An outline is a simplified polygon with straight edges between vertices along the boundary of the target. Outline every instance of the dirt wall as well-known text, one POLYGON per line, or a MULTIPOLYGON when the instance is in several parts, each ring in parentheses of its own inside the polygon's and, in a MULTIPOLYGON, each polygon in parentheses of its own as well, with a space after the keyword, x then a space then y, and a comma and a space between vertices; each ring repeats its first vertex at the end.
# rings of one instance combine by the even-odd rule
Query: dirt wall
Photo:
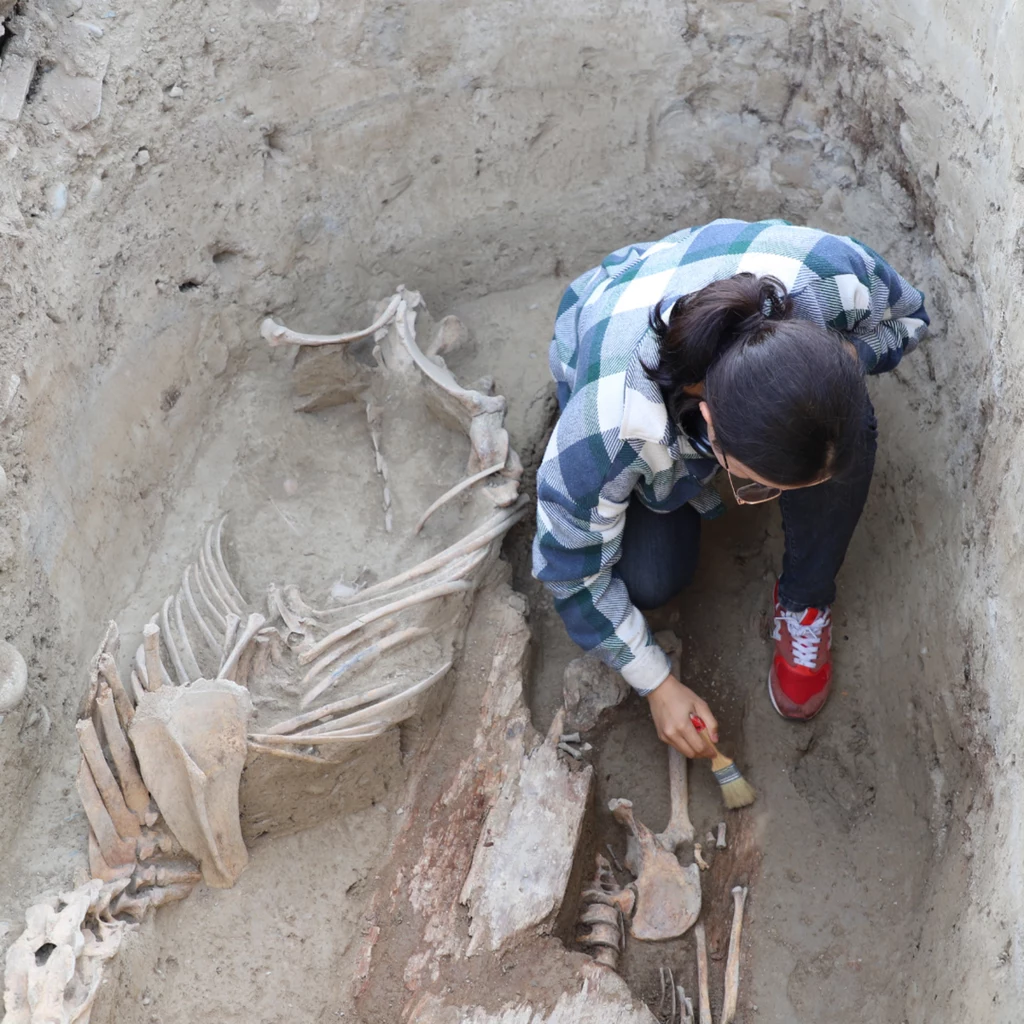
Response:
POLYGON ((599 3, 484 5, 448 1, 330 6, 312 0, 155 4, 115 11, 93 0, 21 4, 7 20, 4 68, 35 62, 19 119, 1 121, 0 242, 4 252, 2 369, 22 376, 21 390, 0 435, 0 460, 12 485, 0 508, 0 609, 7 637, 30 661, 30 698, 0 724, 0 919, 15 927, 28 894, 65 884, 82 860, 83 825, 70 784, 76 759, 72 726, 88 658, 107 619, 136 601, 140 577, 173 579, 178 566, 162 562, 168 501, 204 446, 204 423, 235 377, 267 361, 256 326, 270 312, 311 331, 363 320, 368 302, 402 281, 423 291, 432 309, 584 269, 616 246, 719 216, 783 217, 853 234, 879 250, 927 292, 937 328, 922 350, 874 388, 885 438, 874 502, 886 511, 867 522, 860 551, 877 566, 876 644, 898 661, 900 685, 877 693, 880 741, 913 749, 904 780, 932 825, 936 857, 930 898, 920 906, 920 949, 905 980, 908 1020, 927 1020, 935 1005, 974 1008, 971 1019, 1003 1021, 1024 996, 1020 792, 1019 626, 1020 448, 1022 331, 1009 314, 1024 265, 1021 70, 1013 49, 1023 30, 1021 9, 988 1, 953 8, 920 2, 599 3))

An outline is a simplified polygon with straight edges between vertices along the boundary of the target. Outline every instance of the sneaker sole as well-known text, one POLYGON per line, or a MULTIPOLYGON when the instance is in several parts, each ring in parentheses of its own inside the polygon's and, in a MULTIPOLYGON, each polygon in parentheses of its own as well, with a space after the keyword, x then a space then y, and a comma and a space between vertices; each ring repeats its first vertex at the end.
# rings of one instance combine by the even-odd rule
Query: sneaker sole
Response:
POLYGON ((771 670, 769 670, 769 675, 767 679, 767 685, 769 697, 772 706, 779 716, 785 720, 791 722, 809 722, 819 714, 823 709, 825 705, 824 703, 811 715, 804 718, 794 718, 783 713, 776 702, 771 684, 771 670))

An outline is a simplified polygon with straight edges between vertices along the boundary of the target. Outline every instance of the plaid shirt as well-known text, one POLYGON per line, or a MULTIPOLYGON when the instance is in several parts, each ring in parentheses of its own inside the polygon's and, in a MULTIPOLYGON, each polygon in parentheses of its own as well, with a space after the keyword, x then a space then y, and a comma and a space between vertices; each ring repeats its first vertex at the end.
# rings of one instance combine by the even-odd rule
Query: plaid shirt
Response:
POLYGON ((721 501, 711 484, 719 464, 695 453, 669 416, 658 386, 649 380, 642 366, 658 364, 657 340, 647 323, 651 308, 663 298, 666 317, 672 301, 740 272, 777 276, 793 296, 796 316, 844 333, 855 345, 867 374, 891 370, 916 345, 929 323, 921 295, 875 253, 855 240, 775 220, 752 223, 720 219, 708 225, 677 232, 660 241, 623 247, 572 283, 559 305, 550 357, 561 413, 537 476, 537 531, 533 551, 533 574, 549 588, 572 639, 616 669, 643 695, 653 691, 669 673, 669 663, 615 570, 628 503, 634 491, 651 510, 669 512, 688 502, 707 518, 723 511, 721 501))

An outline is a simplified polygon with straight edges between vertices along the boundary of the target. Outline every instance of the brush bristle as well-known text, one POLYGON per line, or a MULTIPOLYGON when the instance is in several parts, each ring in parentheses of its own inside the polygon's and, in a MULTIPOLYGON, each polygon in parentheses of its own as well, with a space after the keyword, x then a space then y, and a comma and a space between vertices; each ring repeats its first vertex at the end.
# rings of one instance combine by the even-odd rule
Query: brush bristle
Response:
POLYGON ((742 776, 737 780, 722 786, 721 790, 724 802, 727 808, 736 809, 751 805, 755 801, 756 793, 752 786, 742 776))
POLYGON ((713 761, 712 765, 713 773, 721 788, 724 803, 730 810, 748 806, 753 803, 756 793, 752 786, 745 780, 733 761, 719 754, 713 761))

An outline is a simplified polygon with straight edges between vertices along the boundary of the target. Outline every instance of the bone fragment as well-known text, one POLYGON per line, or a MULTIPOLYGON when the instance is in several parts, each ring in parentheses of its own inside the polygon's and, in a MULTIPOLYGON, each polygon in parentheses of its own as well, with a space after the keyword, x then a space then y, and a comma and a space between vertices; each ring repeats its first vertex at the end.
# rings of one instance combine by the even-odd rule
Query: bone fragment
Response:
POLYGON ((140 820, 144 820, 149 810, 150 800, 149 794, 136 767, 134 756, 124 733, 109 689, 103 688, 97 699, 97 710, 118 778, 125 802, 130 809, 140 820))
POLYGON ((717 830, 716 849, 726 849, 726 823, 723 821, 718 824, 717 830))
POLYGON ((661 996, 659 1004, 659 1016, 666 1016, 670 1024, 676 1024, 677 993, 671 968, 663 966, 658 969, 661 989, 661 996))
POLYGON ((287 344, 313 346, 346 343, 368 337, 389 323, 394 317, 399 305, 403 300, 403 292, 397 292, 391 299, 384 311, 367 327, 361 330, 337 335, 322 335, 306 334, 292 330, 267 317, 262 323, 260 331, 262 337, 272 346, 287 344))
POLYGON ((674 853, 678 845, 693 840, 694 830, 688 813, 688 780, 687 776, 688 760, 674 747, 668 746, 668 768, 671 809, 669 822, 664 831, 657 835, 658 842, 667 850, 674 853))
POLYGON ((311 754, 303 753, 285 748, 266 745, 255 741, 251 735, 248 739, 248 747, 249 751, 317 765, 323 765, 329 763, 325 758, 311 754))
POLYGON ((186 898, 192 891, 195 886, 191 883, 182 883, 174 885, 145 889, 138 895, 122 894, 113 905, 112 913, 117 916, 129 916, 140 922, 148 911, 186 898))
POLYGON ((559 739, 561 742, 572 743, 579 743, 581 740, 581 736, 579 732, 575 732, 571 733, 564 733, 560 734, 559 739))
POLYGON ((136 838, 140 832, 139 821, 126 804, 124 796, 105 759, 93 724, 90 719, 79 720, 76 726, 79 743, 93 780, 119 836, 124 840, 136 838))
POLYGON ((695 843, 693 848, 694 852, 694 858, 695 862, 701 870, 709 870, 710 866, 703 857, 701 844, 695 843))
POLYGON ((142 866, 133 874, 133 882, 136 890, 157 886, 161 887, 186 883, 195 884, 202 880, 202 875, 196 863, 192 861, 176 862, 172 861, 164 861, 160 863, 142 866))
POLYGON ((298 657, 300 664, 307 664, 322 654, 340 640, 378 619, 424 602, 472 590, 474 585, 465 581, 456 581, 437 585, 368 613, 337 629, 298 657))
POLYGON ((98 670, 107 683, 113 699, 117 714, 125 725, 129 724, 134 714, 134 701, 126 690, 119 674, 114 656, 107 652, 103 652, 98 659, 98 670))
POLYGON ((463 491, 503 468, 505 462, 499 462, 464 479, 452 487, 428 507, 414 528, 414 533, 418 534, 432 514, 463 491))
POLYGON ((339 744, 343 745, 361 743, 379 737, 394 723, 379 720, 368 723, 356 729, 313 734, 295 734, 287 736, 279 736, 268 734, 254 734, 248 738, 253 742, 268 746, 285 746, 289 745, 306 746, 313 746, 339 744))
POLYGON ((726 966, 723 1008, 720 1024, 732 1024, 737 1010, 740 973, 740 944, 744 906, 748 891, 747 887, 735 886, 732 890, 734 905, 733 920, 726 966))
POLYGON ((424 636, 431 634, 432 630, 424 627, 411 627, 399 631, 372 644, 349 658, 308 691, 301 701, 300 706, 306 707, 339 680, 343 674, 356 667, 366 667, 387 651, 397 648, 424 636))
POLYGON ((367 639, 374 638, 386 633, 397 624, 397 620, 389 616, 377 621, 367 628, 365 635, 356 636, 333 648, 315 663, 306 673, 302 680, 303 685, 309 684, 326 669, 345 655, 351 652, 367 639))
POLYGON ((695 927, 699 998, 699 1024, 713 1024, 710 1005, 708 961, 705 927, 701 921, 695 927))
POLYGON ((251 613, 249 617, 244 630, 218 672, 218 679, 230 679, 233 673, 242 652, 264 625, 266 620, 260 613, 251 613))
POLYGON ((661 846, 647 827, 634 818, 631 801, 619 799, 610 801, 608 806, 615 818, 629 830, 634 841, 634 864, 636 876, 637 908, 631 923, 631 932, 636 939, 655 940, 672 938, 682 934, 692 926, 699 915, 701 903, 701 886, 698 867, 694 864, 683 867, 675 857, 661 846))
POLYGON ((143 644, 145 660, 146 677, 144 681, 148 690, 154 692, 160 689, 163 683, 164 670, 160 658, 159 646, 160 636, 160 627, 154 623, 147 623, 143 630, 143 644))
POLYGON ((88 764, 84 758, 80 763, 77 779, 77 789, 91 828, 95 836, 104 861, 113 869, 126 864, 135 864, 135 844, 121 837, 118 833, 94 780, 88 764))
POLYGON ((583 759, 583 755, 579 750, 564 742, 560 741, 557 745, 557 749, 569 755, 576 760, 579 761, 583 759))
POLYGON ((610 844, 606 844, 606 848, 612 863, 619 872, 623 872, 625 870, 614 852, 610 844))

